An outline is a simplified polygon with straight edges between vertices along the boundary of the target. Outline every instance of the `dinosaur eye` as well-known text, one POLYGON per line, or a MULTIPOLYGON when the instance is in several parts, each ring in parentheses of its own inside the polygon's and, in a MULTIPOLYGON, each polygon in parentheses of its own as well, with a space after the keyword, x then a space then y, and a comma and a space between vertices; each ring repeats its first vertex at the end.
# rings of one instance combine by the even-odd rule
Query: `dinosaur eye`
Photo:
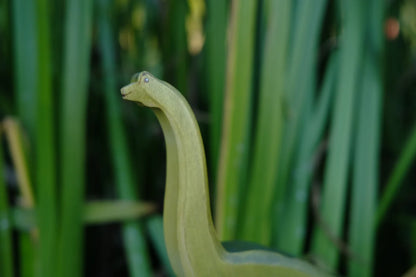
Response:
POLYGON ((144 78, 144 82, 147 83, 149 82, 149 78, 145 77, 147 78, 144 78))

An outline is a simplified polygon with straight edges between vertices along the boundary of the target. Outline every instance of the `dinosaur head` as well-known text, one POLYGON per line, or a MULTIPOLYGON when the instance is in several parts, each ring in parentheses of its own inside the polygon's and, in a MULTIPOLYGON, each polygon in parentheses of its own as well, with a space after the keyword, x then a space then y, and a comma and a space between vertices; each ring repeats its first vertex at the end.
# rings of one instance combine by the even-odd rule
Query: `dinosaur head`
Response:
POLYGON ((150 107, 156 106, 155 105, 154 101, 149 92, 154 91, 154 87, 158 85, 158 80, 151 74, 145 71, 138 73, 134 74, 129 85, 125 86, 121 89, 121 92, 123 99, 135 102, 142 105, 150 107))

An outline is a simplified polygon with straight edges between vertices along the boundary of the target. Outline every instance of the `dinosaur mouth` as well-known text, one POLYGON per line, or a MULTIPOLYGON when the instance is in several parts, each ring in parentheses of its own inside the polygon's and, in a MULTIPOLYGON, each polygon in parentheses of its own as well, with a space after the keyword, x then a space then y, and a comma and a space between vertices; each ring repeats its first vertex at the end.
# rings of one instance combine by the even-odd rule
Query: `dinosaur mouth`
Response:
POLYGON ((132 91, 133 90, 128 90, 127 87, 123 87, 121 90, 121 94, 123 99, 127 97, 132 91))

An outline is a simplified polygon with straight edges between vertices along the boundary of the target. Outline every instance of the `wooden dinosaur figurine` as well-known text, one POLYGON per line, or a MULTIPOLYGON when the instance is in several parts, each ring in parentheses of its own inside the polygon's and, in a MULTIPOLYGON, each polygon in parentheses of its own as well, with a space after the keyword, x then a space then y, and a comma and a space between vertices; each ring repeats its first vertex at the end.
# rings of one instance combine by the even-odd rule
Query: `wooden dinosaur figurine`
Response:
MULTIPOLYGON (((167 155, 167 169, 165 199, 163 216, 164 222, 164 233, 168 255, 175 274, 179 276, 235 276, 239 277, 252 276, 321 276, 325 275, 304 261, 288 257, 272 251, 247 247, 243 251, 227 250, 217 238, 211 215, 205 157, 203 144, 198 125, 190 106, 180 92, 169 84, 156 78, 148 72, 142 72, 134 75, 131 83, 120 90, 123 98, 151 108, 155 113, 162 127, 165 138, 167 155)), ((233 248, 233 244, 224 244, 229 249, 233 248)))

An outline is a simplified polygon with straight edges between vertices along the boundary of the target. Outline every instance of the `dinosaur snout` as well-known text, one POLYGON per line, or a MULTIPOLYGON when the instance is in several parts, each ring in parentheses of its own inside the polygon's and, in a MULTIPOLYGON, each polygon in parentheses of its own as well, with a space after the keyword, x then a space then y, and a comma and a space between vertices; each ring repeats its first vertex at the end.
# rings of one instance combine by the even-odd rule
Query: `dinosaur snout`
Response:
POLYGON ((123 98, 127 98, 125 97, 127 96, 133 91, 131 87, 131 85, 126 85, 128 86, 123 86, 125 87, 121 88, 121 94, 123 98))

